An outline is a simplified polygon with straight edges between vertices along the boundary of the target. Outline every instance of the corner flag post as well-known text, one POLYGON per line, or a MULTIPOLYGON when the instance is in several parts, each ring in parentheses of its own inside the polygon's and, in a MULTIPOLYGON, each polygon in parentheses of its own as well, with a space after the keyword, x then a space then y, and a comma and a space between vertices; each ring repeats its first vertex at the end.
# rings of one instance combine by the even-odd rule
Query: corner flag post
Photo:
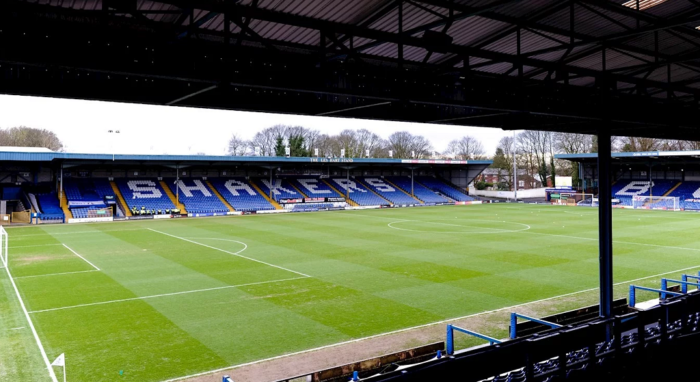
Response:
POLYGON ((66 382, 66 374, 65 357, 65 353, 63 353, 57 357, 50 366, 59 366, 63 367, 63 381, 66 382))

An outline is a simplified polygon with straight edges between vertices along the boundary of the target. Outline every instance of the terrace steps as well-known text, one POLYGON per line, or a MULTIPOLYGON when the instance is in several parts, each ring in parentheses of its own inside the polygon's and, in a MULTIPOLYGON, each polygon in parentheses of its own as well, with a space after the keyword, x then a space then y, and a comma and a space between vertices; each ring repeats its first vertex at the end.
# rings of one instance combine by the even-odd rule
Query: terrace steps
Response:
POLYGON ((249 183, 252 187, 270 203, 275 207, 275 209, 279 210, 283 209, 282 206, 263 192, 256 183, 256 182, 251 180, 249 183))
POLYGON ((73 218, 72 212, 70 210, 68 206, 68 203, 67 198, 65 192, 61 192, 61 194, 60 205, 63 211, 66 218, 67 219, 73 218))
POLYGON ((358 204, 349 198, 347 198, 346 199, 346 195, 342 193, 329 182, 324 179, 320 180, 324 183, 339 195, 345 198, 347 203, 354 207, 360 206, 358 204))
POLYGON ((231 212, 235 211, 235 210, 225 199, 211 183, 207 180, 205 180, 205 183, 214 194, 224 205, 231 212))
POLYGON ((383 178, 383 181, 390 185, 396 189, 402 192, 407 195, 416 200, 422 204, 426 203, 415 196, 410 194, 408 191, 403 189, 387 179, 388 178, 383 178))
POLYGON ((177 209, 179 209, 182 214, 187 214, 184 204, 180 203, 178 203, 178 201, 176 197, 172 192, 168 186, 164 181, 160 181, 159 183, 166 194, 170 199, 173 204, 174 205, 175 205, 177 209))
POLYGON ((371 192, 382 199, 387 201, 389 204, 393 206, 395 204, 393 203, 381 195, 373 190, 369 185, 357 178, 354 178, 354 181, 360 184, 371 192))
POLYGON ((132 216, 132 213, 124 199, 115 181, 110 181, 110 185, 115 194, 115 196, 119 205, 125 216, 129 217, 132 216))

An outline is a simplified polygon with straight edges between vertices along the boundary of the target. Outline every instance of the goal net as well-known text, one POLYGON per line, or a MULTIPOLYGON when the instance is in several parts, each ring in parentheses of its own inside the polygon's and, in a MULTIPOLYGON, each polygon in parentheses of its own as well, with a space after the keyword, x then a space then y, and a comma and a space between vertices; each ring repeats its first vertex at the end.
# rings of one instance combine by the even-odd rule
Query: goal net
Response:
POLYGON ((632 207, 636 209, 649 209, 672 210, 676 211, 680 210, 680 206, 679 197, 659 196, 634 196, 632 199, 632 207))
POLYGON ((2 264, 0 264, 3 268, 8 266, 8 255, 9 237, 4 227, 0 226, 0 260, 2 264))
POLYGON ((558 197, 555 197, 555 194, 552 194, 552 200, 553 204, 563 205, 578 206, 592 206, 594 201, 594 195, 585 193, 569 193, 563 192, 558 194, 558 197))

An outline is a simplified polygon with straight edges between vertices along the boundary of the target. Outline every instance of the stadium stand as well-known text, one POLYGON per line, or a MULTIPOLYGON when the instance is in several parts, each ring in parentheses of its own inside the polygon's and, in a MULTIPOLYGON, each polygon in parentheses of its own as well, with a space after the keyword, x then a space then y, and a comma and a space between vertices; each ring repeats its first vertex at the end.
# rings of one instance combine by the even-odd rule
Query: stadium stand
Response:
POLYGON ((651 195, 658 196, 662 196, 672 188, 678 182, 667 180, 656 180, 652 181, 652 187, 649 187, 649 180, 627 180, 623 181, 619 181, 613 185, 612 190, 613 198, 619 199, 621 205, 632 206, 632 200, 634 196, 647 196, 651 195))
POLYGON ((60 205, 58 197, 54 191, 50 193, 37 195, 37 201, 42 215, 41 220, 64 220, 65 215, 60 205))
MULTIPOLYGON (((114 197, 114 193, 108 181, 104 179, 69 179, 64 182, 64 190, 69 206, 70 211, 74 218, 85 218, 89 217, 90 211, 94 211, 106 208, 105 197, 114 197), (86 204, 80 205, 81 202, 86 204)), ((117 216, 122 214, 118 211, 117 216)))
POLYGON ((379 196, 368 189, 362 184, 357 182, 353 179, 339 178, 332 178, 330 181, 332 185, 342 192, 348 192, 349 199, 361 206, 388 206, 392 204, 389 201, 379 196))
MULTIPOLYGON (((414 180, 413 185, 413 195, 418 199, 426 204, 439 203, 448 203, 449 201, 444 197, 437 194, 414 180)), ((412 186, 411 183, 411 178, 407 175, 402 177, 387 177, 386 179, 394 185, 400 188, 410 194, 412 186)))
POLYGON ((420 202, 404 192, 390 185, 381 178, 377 177, 366 177, 362 178, 355 178, 375 192, 392 203, 400 205, 407 205, 420 204, 420 202))
POLYGON ((202 214, 227 213, 229 210, 209 188, 204 180, 192 178, 193 179, 179 179, 178 187, 175 186, 176 179, 167 179, 165 182, 173 193, 177 193, 177 188, 179 188, 179 200, 186 208, 188 214, 202 214))
POLYGON ((439 179, 434 177, 428 177, 423 176, 419 177, 416 177, 416 181, 420 183, 426 187, 438 193, 448 197, 456 201, 473 201, 474 199, 466 194, 462 191, 456 188, 451 185, 446 183, 439 179))
POLYGON ((452 357, 434 357, 429 360, 399 367, 385 367, 385 371, 365 376, 360 375, 365 382, 403 382, 456 380, 453 376, 460 375, 459 381, 476 382, 519 382, 532 381, 543 382, 566 381, 648 381, 697 380, 697 369, 692 352, 700 338, 700 293, 691 293, 670 298, 647 310, 641 311, 629 310, 611 320, 597 319, 549 330, 488 346, 480 346, 455 353, 452 357), (672 365, 651 365, 666 357, 673 359, 672 365))
POLYGON ((129 209, 135 208, 139 211, 143 206, 147 210, 171 210, 176 208, 173 203, 162 188, 156 179, 118 179, 116 182, 129 209))
POLYGON ((279 201, 280 199, 301 198, 305 197, 297 191, 295 189, 288 180, 284 179, 273 179, 271 185, 269 179, 256 179, 251 181, 255 183, 266 195, 270 195, 270 188, 272 188, 272 196, 275 201, 279 201))
POLYGON ((243 178, 232 178, 228 179, 220 178, 210 178, 209 180, 212 185, 221 195, 236 211, 249 212, 267 210, 274 210, 275 207, 256 191, 249 181, 243 178))
POLYGON ((310 178, 300 178, 298 179, 294 179, 289 182, 294 185, 294 186, 309 197, 340 197, 340 195, 325 183, 318 179, 310 178))
POLYGON ((683 182, 680 186, 673 190, 668 196, 679 197, 680 203, 680 208, 687 210, 700 210, 700 182, 696 181, 686 181, 688 182, 683 182))

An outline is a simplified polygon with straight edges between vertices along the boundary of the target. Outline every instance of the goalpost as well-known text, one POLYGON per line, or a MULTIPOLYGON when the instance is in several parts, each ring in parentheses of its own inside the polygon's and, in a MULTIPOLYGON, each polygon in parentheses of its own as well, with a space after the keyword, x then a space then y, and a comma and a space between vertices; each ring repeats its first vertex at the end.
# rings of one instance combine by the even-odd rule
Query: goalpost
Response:
POLYGON ((594 202, 594 194, 586 193, 562 192, 558 194, 558 198, 555 197, 555 194, 552 194, 552 203, 558 205, 581 206, 588 206, 597 205, 594 202))
POLYGON ((4 268, 8 267, 8 256, 9 240, 9 236, 4 228, 5 227, 0 226, 0 260, 4 268))
POLYGON ((632 199, 632 207, 636 209, 654 209, 669 210, 680 211, 680 197, 660 196, 634 196, 632 199))

